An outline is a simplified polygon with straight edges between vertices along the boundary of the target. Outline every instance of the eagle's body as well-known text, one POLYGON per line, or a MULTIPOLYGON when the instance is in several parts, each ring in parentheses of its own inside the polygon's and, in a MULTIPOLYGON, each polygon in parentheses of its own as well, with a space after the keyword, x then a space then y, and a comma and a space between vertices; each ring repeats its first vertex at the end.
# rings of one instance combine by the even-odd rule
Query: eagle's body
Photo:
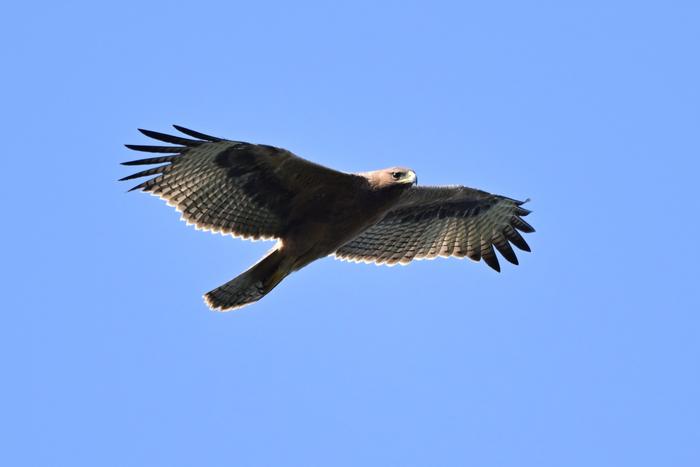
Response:
POLYGON ((135 187, 165 199, 179 210, 186 221, 200 228, 252 239, 278 239, 278 245, 260 261, 246 272, 205 295, 205 299, 211 308, 221 310, 235 309, 258 300, 278 284, 284 277, 318 259, 332 254, 341 259, 387 264, 406 263, 414 259, 448 256, 468 257, 477 261, 482 257, 493 269, 500 270, 493 246, 510 262, 517 264, 517 259, 509 243, 529 252, 527 244, 516 229, 526 232, 535 231, 521 218, 530 212, 521 207, 522 202, 464 187, 416 187, 416 174, 411 170, 399 167, 356 174, 342 173, 302 159, 283 149, 217 138, 175 126, 181 132, 199 139, 194 140, 143 130, 146 135, 178 146, 126 146, 132 149, 171 155, 129 162, 125 165, 166 164, 126 177, 122 180, 151 175, 157 176, 135 187))

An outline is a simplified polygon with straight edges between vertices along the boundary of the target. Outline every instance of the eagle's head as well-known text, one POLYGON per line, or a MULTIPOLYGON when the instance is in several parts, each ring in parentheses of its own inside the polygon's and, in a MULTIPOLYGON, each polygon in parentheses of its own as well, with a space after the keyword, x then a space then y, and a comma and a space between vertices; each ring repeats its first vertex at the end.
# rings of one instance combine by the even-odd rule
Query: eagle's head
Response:
POLYGON ((417 177, 415 172, 410 169, 402 167, 391 167, 389 168, 359 174, 365 177, 373 188, 378 189, 382 189, 392 187, 409 187, 417 183, 417 177))

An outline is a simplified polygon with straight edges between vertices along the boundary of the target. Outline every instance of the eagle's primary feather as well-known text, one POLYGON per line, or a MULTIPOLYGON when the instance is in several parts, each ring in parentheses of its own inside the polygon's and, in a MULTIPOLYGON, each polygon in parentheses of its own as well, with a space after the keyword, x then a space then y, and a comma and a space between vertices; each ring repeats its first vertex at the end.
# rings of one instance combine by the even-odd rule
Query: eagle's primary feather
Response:
POLYGON ((501 271, 495 249, 510 263, 519 264, 511 243, 521 250, 531 251, 520 232, 535 232, 523 218, 531 212, 523 207, 524 202, 462 186, 444 187, 417 187, 413 170, 398 167, 354 174, 340 172, 303 159, 282 148, 218 138, 175 125, 175 129, 191 138, 187 138, 146 130, 139 130, 146 136, 175 146, 126 145, 128 149, 165 155, 125 162, 124 165, 159 165, 125 177, 120 180, 155 176, 133 187, 160 197, 182 213, 182 218, 198 228, 249 239, 279 239, 277 247, 245 273, 205 295, 206 302, 212 309, 225 310, 236 309, 258 300, 272 289, 287 275, 317 259, 331 254, 339 259, 380 264, 405 264, 415 259, 430 259, 440 256, 467 257, 476 261, 482 259, 493 269, 501 271))

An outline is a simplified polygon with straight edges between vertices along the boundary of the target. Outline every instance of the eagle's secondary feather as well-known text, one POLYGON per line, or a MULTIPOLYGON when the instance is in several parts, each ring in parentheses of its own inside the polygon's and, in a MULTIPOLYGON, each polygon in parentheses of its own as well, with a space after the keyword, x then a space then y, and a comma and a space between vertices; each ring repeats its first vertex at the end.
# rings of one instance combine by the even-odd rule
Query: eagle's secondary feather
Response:
POLYGON ((414 259, 430 259, 440 256, 468 257, 476 261, 482 259, 493 269, 500 271, 500 265, 492 247, 495 247, 505 259, 514 264, 519 263, 510 243, 524 251, 531 250, 516 229, 526 232, 534 232, 533 228, 520 217, 529 215, 530 211, 521 207, 524 202, 461 186, 451 187, 412 187, 403 194, 397 207, 389 212, 381 221, 336 251, 335 256, 340 259, 381 264, 406 264, 414 259))

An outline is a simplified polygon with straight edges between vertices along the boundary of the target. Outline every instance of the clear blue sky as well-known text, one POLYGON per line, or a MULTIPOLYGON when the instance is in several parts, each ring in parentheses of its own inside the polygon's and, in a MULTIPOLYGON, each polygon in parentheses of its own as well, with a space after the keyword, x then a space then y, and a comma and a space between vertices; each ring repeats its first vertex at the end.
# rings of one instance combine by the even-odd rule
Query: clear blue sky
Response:
POLYGON ((700 9, 697 2, 350 2, 346 3, 200 2, 50 2, 5 6, 0 23, 2 119, 3 270, 3 465, 64 466, 582 466, 700 466, 700 317, 697 179, 700 166, 700 9), (533 251, 498 275, 482 264, 446 259, 389 268, 321 260, 288 278, 264 300, 237 313, 215 314, 206 309, 200 295, 243 271, 271 246, 194 231, 162 202, 115 181, 130 172, 117 164, 133 157, 121 144, 145 142, 136 127, 167 131, 172 122, 220 136, 286 147, 305 157, 342 170, 363 171, 397 164, 414 168, 423 184, 463 184, 518 198, 532 197, 533 251))

